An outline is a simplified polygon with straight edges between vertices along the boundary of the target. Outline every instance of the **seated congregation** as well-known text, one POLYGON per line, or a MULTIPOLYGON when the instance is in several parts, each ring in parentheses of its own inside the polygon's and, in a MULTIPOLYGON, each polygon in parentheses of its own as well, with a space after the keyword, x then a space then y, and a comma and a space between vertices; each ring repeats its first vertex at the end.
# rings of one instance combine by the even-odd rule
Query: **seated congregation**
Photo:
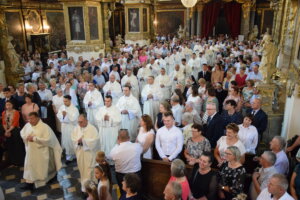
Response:
POLYGON ((259 42, 243 42, 221 38, 196 38, 188 40, 157 41, 148 46, 130 45, 125 44, 119 51, 87 60, 80 56, 77 61, 65 52, 49 55, 46 65, 41 62, 38 52, 22 56, 22 63, 25 75, 17 86, 0 87, 0 108, 2 123, 0 157, 9 165, 24 166, 24 191, 33 190, 47 184, 51 179, 55 178, 58 171, 73 162, 77 162, 83 196, 89 200, 113 200, 112 190, 113 184, 117 184, 120 192, 119 200, 163 199, 170 200, 207 200, 230 199, 287 200, 300 198, 300 187, 299 166, 293 164, 289 152, 298 150, 300 142, 299 138, 286 150, 286 140, 280 136, 275 136, 268 145, 263 137, 268 125, 268 115, 262 109, 262 95, 256 86, 263 80, 259 70, 260 61, 259 42))

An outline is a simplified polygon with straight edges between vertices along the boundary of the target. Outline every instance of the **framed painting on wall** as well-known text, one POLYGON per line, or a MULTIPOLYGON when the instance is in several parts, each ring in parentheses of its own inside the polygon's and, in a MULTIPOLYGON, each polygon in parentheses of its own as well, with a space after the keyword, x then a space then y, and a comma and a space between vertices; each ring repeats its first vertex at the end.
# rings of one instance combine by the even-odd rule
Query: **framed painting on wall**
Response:
POLYGON ((64 21, 64 16, 63 12, 46 12, 47 21, 49 28, 50 51, 53 51, 60 50, 62 46, 65 46, 66 44, 65 26, 64 21))
POLYGON ((16 52, 20 54, 23 50, 24 52, 26 48, 24 29, 22 28, 24 27, 22 22, 21 13, 17 11, 18 12, 5 12, 5 16, 8 32, 9 35, 13 37, 12 43, 15 48, 16 52))
POLYGON ((88 7, 88 13, 89 23, 90 35, 90 39, 93 40, 97 40, 99 39, 98 22, 98 18, 97 7, 88 7))
POLYGON ((128 8, 128 18, 129 32, 140 32, 140 25, 139 12, 139 8, 128 8))
POLYGON ((70 28, 71 40, 85 40, 84 24, 83 15, 83 8, 81 7, 70 7, 68 8, 69 20, 70 28))
POLYGON ((169 34, 174 35, 176 34, 178 30, 180 25, 183 27, 184 27, 185 12, 183 10, 181 11, 157 11, 157 34, 161 36, 163 35, 166 36, 169 34))

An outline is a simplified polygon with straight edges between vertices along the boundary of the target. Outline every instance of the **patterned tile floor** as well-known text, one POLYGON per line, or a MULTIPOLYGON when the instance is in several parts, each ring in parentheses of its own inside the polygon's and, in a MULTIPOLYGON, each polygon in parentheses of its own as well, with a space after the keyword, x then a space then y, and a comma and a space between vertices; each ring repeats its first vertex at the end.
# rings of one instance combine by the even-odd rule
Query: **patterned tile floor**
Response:
POLYGON ((22 179, 23 175, 23 168, 17 167, 10 167, 5 169, 0 172, 0 185, 4 193, 6 200, 46 200, 44 199, 51 200, 64 200, 62 199, 71 200, 82 200, 79 178, 79 172, 77 167, 76 162, 73 162, 67 166, 65 166, 58 172, 57 176, 57 180, 50 181, 47 185, 39 188, 31 192, 20 189, 24 184, 24 179, 22 179))

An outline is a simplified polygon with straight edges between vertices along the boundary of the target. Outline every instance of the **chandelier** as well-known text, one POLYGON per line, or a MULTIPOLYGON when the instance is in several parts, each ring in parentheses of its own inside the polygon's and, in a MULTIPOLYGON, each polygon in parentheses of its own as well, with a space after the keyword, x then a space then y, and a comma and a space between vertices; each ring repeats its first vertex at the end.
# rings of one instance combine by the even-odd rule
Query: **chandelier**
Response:
POLYGON ((190 8, 194 7, 198 0, 181 0, 182 3, 185 7, 190 8))

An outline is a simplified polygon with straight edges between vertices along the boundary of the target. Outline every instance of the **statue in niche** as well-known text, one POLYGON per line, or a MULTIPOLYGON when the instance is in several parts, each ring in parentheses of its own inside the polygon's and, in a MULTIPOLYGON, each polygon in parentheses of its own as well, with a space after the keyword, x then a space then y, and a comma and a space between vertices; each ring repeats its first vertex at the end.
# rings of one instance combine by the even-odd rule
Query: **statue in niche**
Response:
POLYGON ((264 35, 262 40, 261 45, 262 46, 260 51, 262 52, 262 58, 260 66, 260 69, 259 69, 262 74, 263 77, 263 81, 266 83, 270 83, 272 79, 272 75, 276 72, 276 64, 277 58, 279 51, 277 47, 272 40, 272 38, 268 31, 267 29, 267 31, 264 35))
POLYGON ((250 41, 256 40, 258 35, 259 30, 258 32, 258 27, 259 26, 255 25, 254 26, 251 32, 250 32, 248 37, 250 41))
POLYGON ((185 34, 186 32, 184 27, 183 29, 181 25, 180 24, 177 32, 179 39, 184 39, 185 38, 185 34))
POLYGON ((7 41, 7 47, 6 51, 8 56, 8 58, 11 64, 11 67, 10 68, 12 72, 18 72, 16 71, 20 70, 20 57, 15 50, 14 46, 12 44, 13 37, 12 36, 8 36, 7 41))
POLYGON ((116 37, 115 43, 117 48, 120 48, 122 43, 124 42, 124 41, 121 35, 119 33, 116 37))

